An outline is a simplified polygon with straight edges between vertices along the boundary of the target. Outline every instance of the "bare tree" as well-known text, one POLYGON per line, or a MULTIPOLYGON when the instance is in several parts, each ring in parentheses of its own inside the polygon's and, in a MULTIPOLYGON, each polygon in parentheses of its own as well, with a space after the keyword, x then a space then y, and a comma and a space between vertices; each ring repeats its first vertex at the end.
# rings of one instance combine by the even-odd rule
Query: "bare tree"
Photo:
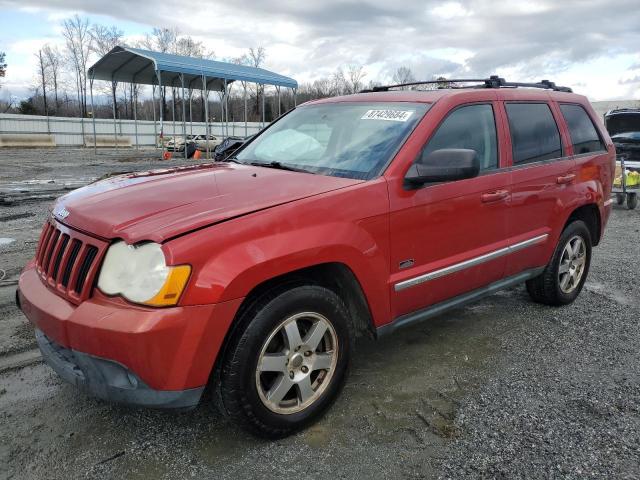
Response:
POLYGON ((346 92, 347 88, 347 81, 343 70, 340 66, 331 76, 330 80, 331 88, 331 95, 341 95, 349 92, 346 92))
POLYGON ((81 18, 77 13, 74 17, 63 21, 63 35, 66 41, 66 45, 71 63, 75 73, 78 92, 78 100, 81 117, 86 117, 87 111, 87 66, 92 46, 92 39, 89 29, 89 21, 85 18, 81 18))
MULTIPOLYGON (((415 82, 416 80, 411 69, 405 66, 401 66, 394 72, 393 77, 393 84, 402 84, 415 82)), ((402 87, 403 90, 410 87, 402 87)))
MULTIPOLYGON (((108 54, 114 47, 125 44, 123 43, 124 32, 115 26, 108 27, 94 23, 89 32, 92 39, 91 50, 99 56, 102 57, 108 54)), ((111 93, 113 105, 115 106, 116 111, 118 110, 117 105, 116 93, 117 89, 117 81, 111 81, 111 93)))
POLYGON ((48 110, 47 97, 47 86, 48 72, 49 68, 46 60, 46 56, 43 52, 43 49, 40 49, 35 55, 38 60, 37 69, 40 83, 40 87, 42 91, 44 110, 45 115, 48 116, 49 114, 48 110))
POLYGON ((366 75, 366 72, 364 72, 364 67, 360 65, 351 64, 347 66, 347 77, 346 75, 347 83, 347 93, 356 93, 363 89, 363 80, 366 75))
POLYGON ((53 88, 54 96, 55 114, 57 114, 60 105, 58 95, 60 71, 61 59, 60 53, 56 47, 52 47, 46 43, 42 49, 42 53, 44 54, 48 67, 48 71, 50 76, 51 84, 53 88))
MULTIPOLYGON (((266 49, 262 46, 255 47, 257 48, 251 47, 249 50, 248 55, 249 65, 255 68, 260 68, 264 62, 266 58, 266 49)), ((256 96, 255 111, 258 116, 258 119, 260 119, 260 100, 264 93, 264 85, 256 84, 256 96)))
MULTIPOLYGON (((6 74, 7 64, 5 61, 5 52, 0 52, 0 78, 4 78, 6 74)), ((0 87, 1 89, 1 85, 0 83, 0 87)))
MULTIPOLYGON (((146 34, 145 38, 142 44, 143 47, 149 50, 165 53, 175 53, 179 31, 174 28, 154 28, 151 34, 146 34)), ((166 120, 167 109, 166 100, 166 86, 162 86, 159 93, 161 98, 163 116, 166 120)))

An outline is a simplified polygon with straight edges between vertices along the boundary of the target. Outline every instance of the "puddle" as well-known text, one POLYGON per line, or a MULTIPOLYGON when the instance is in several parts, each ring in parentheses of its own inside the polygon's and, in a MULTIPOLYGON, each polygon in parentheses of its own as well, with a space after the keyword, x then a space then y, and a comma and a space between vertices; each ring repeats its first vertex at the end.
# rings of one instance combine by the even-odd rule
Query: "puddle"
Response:
POLYGON ((588 291, 602 296, 612 301, 624 306, 629 306, 633 305, 633 301, 627 296, 622 292, 618 290, 613 288, 609 285, 606 285, 599 282, 589 281, 585 283, 584 288, 588 291))
POLYGON ((0 247, 2 246, 9 245, 15 242, 15 239, 11 238, 6 238, 0 237, 0 247))

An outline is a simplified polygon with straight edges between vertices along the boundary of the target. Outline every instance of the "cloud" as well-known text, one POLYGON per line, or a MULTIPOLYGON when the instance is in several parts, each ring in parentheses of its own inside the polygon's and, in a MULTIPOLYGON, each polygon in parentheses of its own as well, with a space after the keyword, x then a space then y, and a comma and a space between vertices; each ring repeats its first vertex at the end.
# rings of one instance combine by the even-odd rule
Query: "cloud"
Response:
MULTIPOLYGON (((614 5, 608 0, 566 0, 562 2, 523 0, 497 2, 493 0, 458 0, 454 1, 408 0, 393 3, 386 0, 324 0, 320 1, 278 0, 239 0, 234 2, 166 0, 162 2, 136 2, 135 8, 126 0, 0 0, 0 9, 28 8, 46 12, 52 20, 74 12, 105 16, 115 23, 124 20, 147 26, 171 26, 202 40, 221 57, 232 57, 241 54, 248 46, 265 45, 268 54, 267 67, 305 81, 329 74, 339 66, 351 63, 365 64, 367 79, 387 81, 398 66, 408 65, 418 78, 431 78, 435 75, 455 75, 482 76, 495 73, 514 75, 516 80, 529 80, 571 78, 586 85, 585 90, 593 94, 602 85, 574 75, 585 65, 593 65, 637 53, 640 42, 640 10, 636 0, 619 0, 614 5)), ((615 85, 625 69, 608 72, 608 81, 615 85)), ((603 91, 595 96, 606 97, 608 93, 603 91)))

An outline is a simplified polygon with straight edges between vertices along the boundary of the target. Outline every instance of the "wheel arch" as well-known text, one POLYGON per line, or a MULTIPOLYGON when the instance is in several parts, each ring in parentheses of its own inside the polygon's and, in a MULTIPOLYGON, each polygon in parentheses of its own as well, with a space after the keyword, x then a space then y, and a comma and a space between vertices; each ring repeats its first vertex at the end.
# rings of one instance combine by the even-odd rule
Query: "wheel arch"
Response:
POLYGON ((243 326, 239 320, 243 314, 264 296, 275 290, 306 284, 311 284, 323 286, 331 290, 343 300, 348 310, 352 329, 356 336, 368 336, 375 339, 376 333, 372 313, 363 289, 355 274, 349 266, 341 262, 327 262, 291 271, 266 280, 254 286, 246 296, 236 312, 233 320, 225 336, 211 372, 211 378, 217 375, 231 341, 243 326))
POLYGON ((580 220, 584 222, 589 230, 593 246, 597 246, 600 242, 602 230, 602 224, 600 211, 598 207, 595 203, 591 203, 578 207, 572 211, 564 225, 563 229, 572 222, 576 220, 580 220))

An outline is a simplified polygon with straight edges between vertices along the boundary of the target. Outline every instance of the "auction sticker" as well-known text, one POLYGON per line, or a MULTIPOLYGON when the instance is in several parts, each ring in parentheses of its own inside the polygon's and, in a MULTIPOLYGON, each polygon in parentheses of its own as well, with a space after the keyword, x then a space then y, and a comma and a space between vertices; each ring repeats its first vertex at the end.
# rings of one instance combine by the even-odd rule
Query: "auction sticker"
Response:
POLYGON ((405 122, 411 117, 414 112, 413 111, 399 110, 383 109, 385 110, 368 110, 360 119, 367 120, 383 120, 390 121, 405 122))

